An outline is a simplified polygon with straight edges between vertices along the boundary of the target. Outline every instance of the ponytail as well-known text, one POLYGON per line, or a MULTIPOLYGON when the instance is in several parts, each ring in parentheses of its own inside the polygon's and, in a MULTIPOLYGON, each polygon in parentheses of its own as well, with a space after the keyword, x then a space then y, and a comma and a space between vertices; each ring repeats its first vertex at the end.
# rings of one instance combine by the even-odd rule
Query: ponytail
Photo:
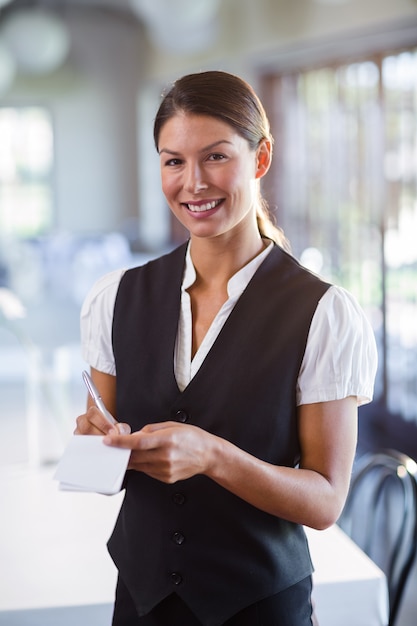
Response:
POLYGON ((257 209, 256 216, 258 228, 261 236, 271 240, 276 244, 288 252, 291 252, 290 244, 282 229, 277 226, 276 225, 271 214, 266 201, 261 196, 257 209))

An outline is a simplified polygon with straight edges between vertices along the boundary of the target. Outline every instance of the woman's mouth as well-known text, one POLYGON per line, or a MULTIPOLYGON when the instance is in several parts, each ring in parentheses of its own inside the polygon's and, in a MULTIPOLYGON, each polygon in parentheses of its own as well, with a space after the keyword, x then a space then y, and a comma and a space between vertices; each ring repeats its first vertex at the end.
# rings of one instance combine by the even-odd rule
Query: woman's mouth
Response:
POLYGON ((196 213, 201 213, 209 211, 217 207, 222 201, 221 198, 220 200, 216 200, 209 202, 188 203, 184 203, 184 204, 188 209, 190 211, 196 213))

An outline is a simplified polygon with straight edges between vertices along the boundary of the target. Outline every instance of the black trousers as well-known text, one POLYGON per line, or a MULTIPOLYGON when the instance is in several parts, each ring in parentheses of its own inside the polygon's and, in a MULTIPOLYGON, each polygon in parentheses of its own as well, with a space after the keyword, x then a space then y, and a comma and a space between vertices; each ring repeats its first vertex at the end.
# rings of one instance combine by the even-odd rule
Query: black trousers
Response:
MULTIPOLYGON (((225 622, 222 626, 311 626, 315 623, 312 615, 311 592, 312 586, 311 577, 307 577, 295 585, 273 596, 250 605, 225 622)), ((202 626, 200 622, 180 598, 176 594, 172 594, 161 602, 146 616, 138 617, 134 604, 125 586, 119 578, 116 594, 116 600, 113 618, 112 626, 202 626)))

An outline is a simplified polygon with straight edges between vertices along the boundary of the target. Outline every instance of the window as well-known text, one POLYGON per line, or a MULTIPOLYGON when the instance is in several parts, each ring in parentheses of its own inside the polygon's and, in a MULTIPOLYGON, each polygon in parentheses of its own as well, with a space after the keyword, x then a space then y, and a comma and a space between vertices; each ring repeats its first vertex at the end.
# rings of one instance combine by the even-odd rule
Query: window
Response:
POLYGON ((29 108, 0 108, 0 232, 5 236, 24 238, 42 235, 50 230, 53 218, 52 178, 53 150, 52 123, 48 111, 42 108, 31 107, 29 108))
POLYGON ((390 411, 417 422, 417 173, 417 48, 392 54, 380 55, 350 63, 265 78, 265 97, 275 139, 274 168, 268 176, 265 192, 292 245, 295 255, 314 270, 352 291, 358 298, 373 324, 379 345, 380 363, 376 395, 390 411))

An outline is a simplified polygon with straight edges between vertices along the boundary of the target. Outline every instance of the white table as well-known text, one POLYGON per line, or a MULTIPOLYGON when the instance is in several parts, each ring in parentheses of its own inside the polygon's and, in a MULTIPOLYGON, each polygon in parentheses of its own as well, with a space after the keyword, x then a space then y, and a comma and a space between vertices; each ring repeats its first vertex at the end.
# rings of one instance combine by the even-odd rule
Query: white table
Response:
MULTIPOLYGON (((92 494, 59 493, 56 482, 52 480, 53 468, 31 471, 23 469, 0 470, 1 513, 0 518, 0 626, 110 626, 116 573, 106 548, 106 542, 113 526, 123 495, 109 497, 92 494)), ((384 574, 336 527, 320 532, 306 529, 316 570, 314 577, 314 597, 320 626, 387 626, 387 594, 384 574)))
POLYGON ((306 528, 312 560, 315 567, 313 578, 313 595, 319 626, 386 626, 388 622, 388 594, 386 577, 377 565, 336 525, 324 531, 318 531, 306 528))

